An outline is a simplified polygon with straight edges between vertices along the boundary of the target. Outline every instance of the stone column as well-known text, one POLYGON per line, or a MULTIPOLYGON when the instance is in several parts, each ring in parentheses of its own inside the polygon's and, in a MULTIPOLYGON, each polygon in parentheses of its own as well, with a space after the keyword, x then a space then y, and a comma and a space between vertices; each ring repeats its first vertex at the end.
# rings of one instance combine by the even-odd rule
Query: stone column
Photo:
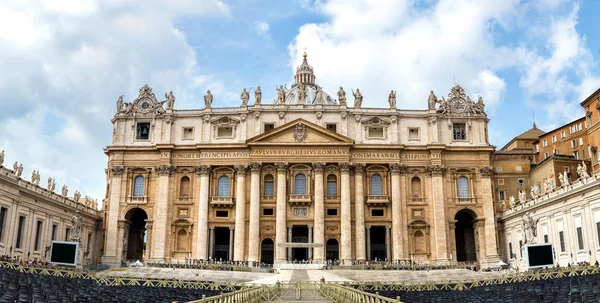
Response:
POLYGON ((229 255, 230 260, 239 261, 244 261, 245 243, 245 228, 246 224, 245 217, 246 212, 245 208, 246 204, 246 196, 245 175, 248 167, 245 165, 235 165, 236 175, 236 184, 235 217, 235 222, 234 251, 233 255, 229 255))
POLYGON ((445 212, 443 176, 446 170, 444 167, 438 165, 436 166, 430 166, 426 168, 432 180, 433 219, 433 227, 435 238, 436 255, 438 262, 447 262, 448 258, 446 227, 447 223, 445 212))
POLYGON ((251 175, 251 187, 250 196, 249 231, 248 254, 248 261, 255 262, 259 262, 260 242, 260 175, 261 163, 250 163, 251 175))
POLYGON ((286 204, 287 197, 286 190, 287 180, 286 176, 287 170, 287 163, 276 163, 277 171, 277 187, 276 218, 276 236, 275 247, 276 255, 275 257, 278 263, 285 263, 286 259, 286 249, 277 245, 286 242, 286 236, 287 202, 286 204))
POLYGON ((209 230, 209 255, 208 253, 209 259, 212 259, 214 256, 214 227, 210 227, 209 230))
MULTIPOLYGON (((308 243, 310 244, 314 242, 312 242, 313 236, 313 227, 312 225, 308 225, 308 243)), ((312 261, 313 251, 312 247, 309 247, 308 250, 308 259, 312 261)))
MULTIPOLYGON (((492 177, 493 171, 491 167, 484 167, 480 169, 482 183, 483 213, 485 219, 483 232, 485 244, 485 258, 488 266, 494 266, 500 259, 498 253, 496 226, 492 192, 493 188, 492 183, 492 177)), ((481 259, 483 260, 483 255, 481 259)))
POLYGON ((365 254, 365 240, 364 199, 363 172, 364 168, 364 164, 354 164, 355 178, 355 227, 356 233, 355 237, 356 249, 356 260, 364 260, 369 253, 365 254))
MULTIPOLYGON (((325 245, 324 210, 324 179, 323 170, 324 172, 325 163, 313 163, 313 166, 315 174, 315 188, 314 221, 314 243, 320 243, 325 245)), ((322 261, 324 260, 323 251, 322 249, 315 249, 313 253, 315 260, 322 261)))
POLYGON ((392 256, 391 252, 390 237, 390 229, 392 229, 388 226, 386 226, 385 229, 385 233, 386 251, 386 258, 388 262, 391 261, 391 256, 392 256))
POLYGON ((370 232, 370 226, 367 226, 366 229, 366 250, 367 260, 371 260, 371 249, 370 232))
POLYGON ((208 214, 209 190, 209 180, 210 166, 206 165, 198 166, 195 172, 200 174, 200 189, 198 209, 197 242, 197 253, 198 259, 204 260, 208 259, 209 255, 207 251, 208 214))
POLYGON ((341 229, 340 258, 344 265, 351 265, 352 258, 351 243, 351 218, 350 183, 350 171, 351 165, 348 163, 339 163, 341 174, 341 229))
MULTIPOLYGON (((230 230, 229 249, 228 255, 229 261, 237 260, 241 261, 243 259, 233 259, 232 256, 234 252, 234 247, 237 251, 237 245, 234 244, 234 229, 236 233, 237 232, 237 228, 233 229, 235 228, 230 227, 229 230, 230 230)), ((237 221, 236 224, 237 226, 237 221)), ((242 242, 243 244, 243 239, 242 242)))
MULTIPOLYGON (((293 242, 292 235, 292 230, 293 226, 292 225, 288 225, 287 228, 288 228, 287 235, 287 240, 290 244, 291 243, 293 242)), ((288 247, 287 250, 288 261, 294 261, 292 258, 292 248, 288 247)))
MULTIPOLYGON (((117 258, 117 247, 118 239, 117 235, 118 229, 119 207, 120 208, 122 175, 125 170, 123 166, 110 166, 111 176, 111 187, 108 210, 105 249, 104 255, 102 257, 102 263, 107 264, 120 264, 120 259, 117 258)), ((11 213, 15 219, 17 215, 17 208, 15 204, 15 206, 11 213)), ((17 222, 13 218, 13 222, 12 226, 16 226, 14 222, 17 222)), ((14 244, 14 241, 9 242, 14 244)))
POLYGON ((392 224, 392 234, 393 256, 393 260, 400 260, 402 252, 402 236, 403 232, 402 219, 401 205, 400 188, 400 173, 404 168, 400 166, 400 164, 395 163, 390 165, 391 173, 391 180, 392 224))
POLYGON ((152 242, 153 244, 152 259, 156 261, 163 260, 169 255, 165 250, 166 246, 167 228, 167 212, 168 214, 169 181, 170 175, 174 172, 174 168, 169 165, 161 165, 155 168, 158 175, 157 196, 154 209, 154 229, 152 242))

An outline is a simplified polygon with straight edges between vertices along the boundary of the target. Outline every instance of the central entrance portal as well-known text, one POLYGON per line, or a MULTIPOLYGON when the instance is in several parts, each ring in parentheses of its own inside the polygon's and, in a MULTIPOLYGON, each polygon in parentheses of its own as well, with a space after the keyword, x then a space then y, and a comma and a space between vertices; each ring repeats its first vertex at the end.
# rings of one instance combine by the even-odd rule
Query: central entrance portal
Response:
POLYGON ((371 226, 370 231, 370 252, 371 260, 386 260, 387 256, 386 233, 386 226, 371 226))
POLYGON ((230 229, 227 227, 215 227, 214 232, 214 253, 213 258, 218 261, 227 261, 231 260, 229 254, 230 248, 229 250, 230 238, 230 229))
MULTIPOLYGON (((308 226, 304 225, 305 226, 299 225, 301 226, 292 226, 292 243, 309 243, 308 230, 308 226)), ((308 248, 291 248, 292 252, 291 257, 291 261, 300 262, 304 260, 308 260, 308 248)))

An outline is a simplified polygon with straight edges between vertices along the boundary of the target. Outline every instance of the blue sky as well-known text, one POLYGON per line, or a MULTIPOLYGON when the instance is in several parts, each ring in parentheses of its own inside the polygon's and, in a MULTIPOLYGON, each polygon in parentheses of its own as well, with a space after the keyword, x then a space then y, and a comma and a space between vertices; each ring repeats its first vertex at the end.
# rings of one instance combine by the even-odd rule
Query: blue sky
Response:
POLYGON ((599 21, 600 1, 541 0, 537 1, 427 0, 365 1, 355 0, 239 1, 199 0, 104 0, 7 0, 0 3, 0 133, 0 150, 6 150, 6 167, 17 161, 24 164, 24 177, 29 180, 32 170, 40 170, 44 181, 49 175, 57 179, 57 189, 68 183, 72 195, 75 189, 100 200, 104 197, 106 157, 101 149, 110 143, 115 100, 122 94, 127 102, 135 97, 140 87, 148 82, 159 97, 171 89, 177 98, 176 108, 201 108, 203 95, 209 88, 215 97, 213 106, 231 106, 239 104, 239 95, 243 88, 261 86, 264 100, 275 99, 275 86, 291 82, 294 69, 300 63, 302 50, 307 48, 309 63, 314 66, 318 83, 333 96, 339 86, 362 89, 365 106, 387 106, 387 93, 396 89, 399 108, 424 109, 429 91, 434 90, 438 97, 447 95, 453 83, 461 84, 472 97, 483 96, 490 120, 490 142, 500 147, 532 126, 532 111, 539 128, 549 130, 584 115, 579 103, 600 86, 598 64, 600 45, 599 21))

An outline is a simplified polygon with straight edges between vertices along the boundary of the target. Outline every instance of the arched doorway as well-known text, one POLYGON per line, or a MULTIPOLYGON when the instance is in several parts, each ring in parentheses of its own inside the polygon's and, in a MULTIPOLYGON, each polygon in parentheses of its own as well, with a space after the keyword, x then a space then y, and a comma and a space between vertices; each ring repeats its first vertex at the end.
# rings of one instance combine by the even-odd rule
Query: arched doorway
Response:
POLYGON ((274 244, 273 240, 269 238, 266 238, 262 240, 261 245, 261 257, 260 262, 262 263, 269 264, 273 264, 274 262, 274 244))
POLYGON ((142 260, 144 252, 146 245, 146 221, 148 217, 146 213, 143 209, 139 208, 134 208, 129 210, 125 216, 125 219, 129 221, 129 229, 127 233, 127 249, 126 260, 142 260))
POLYGON ((337 240, 335 239, 328 239, 326 243, 326 259, 329 260, 338 260, 339 258, 339 244, 337 240))
POLYGON ((455 227, 456 260, 457 262, 470 261, 477 261, 474 227, 473 226, 473 222, 476 216, 471 210, 461 210, 456 214, 454 219, 456 220, 455 227))

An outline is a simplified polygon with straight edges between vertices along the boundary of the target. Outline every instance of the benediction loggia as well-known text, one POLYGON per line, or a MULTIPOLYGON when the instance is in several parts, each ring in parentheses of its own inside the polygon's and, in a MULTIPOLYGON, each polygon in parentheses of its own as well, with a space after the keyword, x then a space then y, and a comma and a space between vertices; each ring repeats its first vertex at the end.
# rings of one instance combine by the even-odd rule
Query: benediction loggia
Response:
POLYGON ((281 263, 305 260, 323 262, 328 259, 349 263, 353 260, 417 260, 435 263, 474 261, 487 265, 498 262, 498 255, 492 193, 491 158, 494 148, 488 142, 488 120, 481 97, 474 103, 459 85, 452 87, 447 97, 440 100, 430 91, 425 110, 396 109, 396 92, 390 91, 388 108, 363 108, 360 89, 348 91, 353 107, 347 103, 347 92, 341 87, 335 96, 327 94, 315 81, 316 77, 304 53, 304 61, 298 68, 291 88, 278 87, 276 101, 263 104, 261 89, 242 90, 240 107, 212 108, 213 97, 209 90, 204 97, 205 107, 201 109, 174 109, 175 98, 172 91, 160 102, 147 84, 139 90, 139 96, 129 103, 119 98, 113 122, 113 143, 104 150, 108 157, 108 191, 105 203, 105 242, 102 262, 116 265, 123 260, 172 261, 187 258, 281 263), (251 92, 254 96, 254 104, 249 104, 251 92))

